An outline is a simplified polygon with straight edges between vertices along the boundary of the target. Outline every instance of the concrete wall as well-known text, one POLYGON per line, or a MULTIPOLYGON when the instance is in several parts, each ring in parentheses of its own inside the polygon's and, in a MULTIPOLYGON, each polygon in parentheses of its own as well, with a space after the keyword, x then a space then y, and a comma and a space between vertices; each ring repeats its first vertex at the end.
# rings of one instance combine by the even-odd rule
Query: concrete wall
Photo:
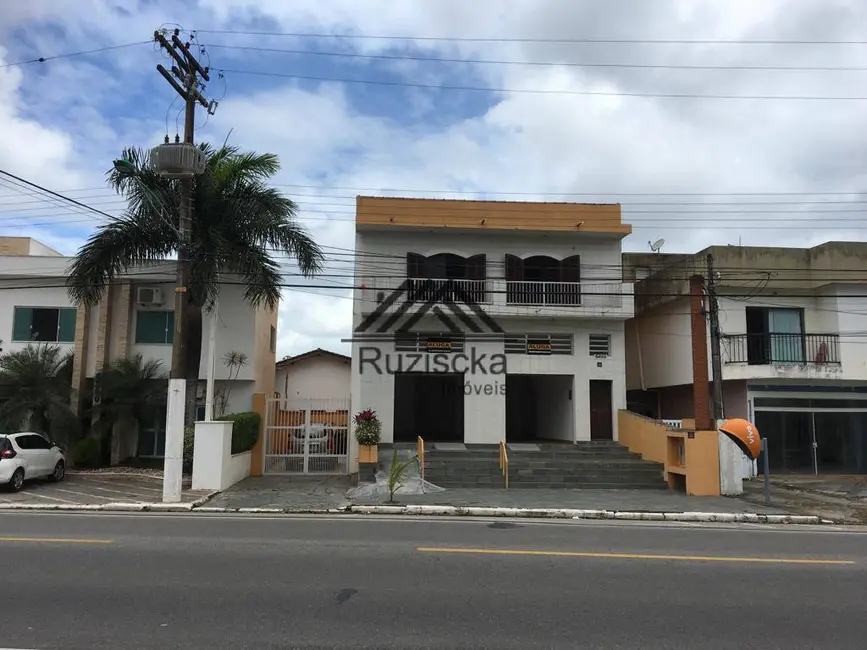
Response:
POLYGON ((256 392, 272 394, 278 390, 275 381, 276 348, 278 319, 278 309, 269 309, 265 307, 261 307, 255 310, 253 326, 253 334, 254 342, 251 363, 256 392))
POLYGON ((320 355, 302 359, 294 363, 278 367, 277 372, 276 391, 287 398, 345 398, 350 395, 351 385, 351 372, 349 360, 345 360, 326 355, 320 355))
POLYGON ((625 329, 626 362, 625 367, 627 386, 630 391, 693 383, 693 364, 691 348, 690 309, 689 298, 685 297, 641 314, 626 322, 625 329))

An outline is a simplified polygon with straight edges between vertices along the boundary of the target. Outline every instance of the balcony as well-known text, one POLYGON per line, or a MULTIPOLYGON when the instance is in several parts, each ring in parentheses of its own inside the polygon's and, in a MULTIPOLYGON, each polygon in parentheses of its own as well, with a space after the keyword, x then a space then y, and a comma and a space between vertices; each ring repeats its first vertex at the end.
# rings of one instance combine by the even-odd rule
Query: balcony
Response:
POLYGON ((771 334, 746 334, 724 335, 722 340, 723 356, 725 364, 746 364, 752 366, 793 365, 832 366, 841 364, 839 348, 839 334, 771 334))
POLYGON ((384 313, 393 313, 404 308, 407 303, 411 303, 405 312, 411 313, 430 301, 478 304, 487 314, 494 316, 519 316, 610 317, 624 319, 632 317, 632 285, 618 282, 564 282, 508 281, 504 279, 470 280, 456 279, 390 278, 370 277, 361 282, 360 301, 356 301, 355 313, 369 314, 385 305, 384 313), (394 293, 405 283, 405 291, 401 296, 394 293))

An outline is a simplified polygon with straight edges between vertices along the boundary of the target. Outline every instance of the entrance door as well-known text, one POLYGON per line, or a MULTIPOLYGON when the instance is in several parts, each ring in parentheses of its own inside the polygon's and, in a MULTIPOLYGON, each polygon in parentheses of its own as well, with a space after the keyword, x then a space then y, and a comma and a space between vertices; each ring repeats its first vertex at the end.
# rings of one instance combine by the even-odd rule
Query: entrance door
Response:
POLYGON ((590 380, 590 418, 591 440, 613 440, 612 380, 590 380))

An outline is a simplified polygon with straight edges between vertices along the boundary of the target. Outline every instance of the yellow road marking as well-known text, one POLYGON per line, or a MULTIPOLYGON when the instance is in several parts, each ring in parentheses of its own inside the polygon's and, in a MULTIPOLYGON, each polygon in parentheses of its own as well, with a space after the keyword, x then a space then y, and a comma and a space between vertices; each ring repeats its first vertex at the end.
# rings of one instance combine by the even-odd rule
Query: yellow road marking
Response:
POLYGON ((605 553, 552 551, 492 549, 450 548, 417 547, 416 551, 430 553, 475 554, 496 555, 512 555, 589 558, 620 559, 693 561, 743 563, 794 564, 831 565, 854 565, 855 561, 845 560, 827 560, 792 558, 769 558, 675 555, 605 553))
POLYGON ((114 540, 106 539, 85 539, 63 538, 46 538, 24 537, 0 537, 0 542, 31 542, 54 543, 92 544, 110 544, 114 542, 114 540))

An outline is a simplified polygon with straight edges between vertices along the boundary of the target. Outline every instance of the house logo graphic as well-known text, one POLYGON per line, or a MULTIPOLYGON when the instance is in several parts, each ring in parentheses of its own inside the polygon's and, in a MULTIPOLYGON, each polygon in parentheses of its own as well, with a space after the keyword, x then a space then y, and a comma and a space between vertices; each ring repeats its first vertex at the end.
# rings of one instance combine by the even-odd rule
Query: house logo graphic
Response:
MULTIPOLYGON (((377 341, 396 340, 418 333, 415 329, 426 315, 434 315, 442 325, 442 338, 437 340, 431 339, 426 342, 429 352, 450 352, 449 335, 476 341, 502 341, 505 333, 501 326, 480 306, 477 298, 483 290, 467 289, 459 283, 449 280, 418 280, 406 279, 389 295, 380 301, 376 309, 364 318, 354 330, 352 339, 344 339, 344 342, 377 341)), ((432 330, 427 326, 424 333, 430 334, 432 330)))

